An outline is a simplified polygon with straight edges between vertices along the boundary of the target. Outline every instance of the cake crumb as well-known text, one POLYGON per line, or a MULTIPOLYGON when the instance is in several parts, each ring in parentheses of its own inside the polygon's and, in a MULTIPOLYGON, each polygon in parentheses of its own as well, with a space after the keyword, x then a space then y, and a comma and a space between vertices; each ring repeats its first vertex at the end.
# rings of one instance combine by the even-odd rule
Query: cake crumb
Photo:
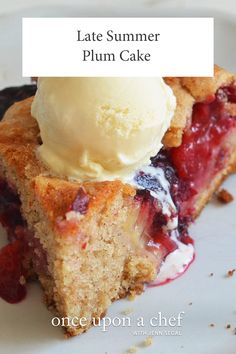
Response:
POLYGON ((133 291, 131 291, 127 297, 129 301, 134 301, 136 297, 136 293, 133 291))
POLYGON ((212 327, 215 327, 215 324, 212 323, 208 326, 212 327))
POLYGON ((231 327, 230 323, 229 325, 228 323, 226 326, 226 329, 230 329, 231 327))
POLYGON ((22 285, 25 285, 26 284, 26 280, 24 276, 22 274, 19 279, 19 283, 22 285))
POLYGON ((126 352, 126 354, 132 354, 137 352, 137 347, 133 346, 131 346, 126 352))
POLYGON ((126 309, 122 311, 121 310, 121 314, 126 315, 126 316, 134 312, 135 311, 131 308, 128 308, 126 309))
POLYGON ((152 345, 153 343, 153 338, 150 336, 148 336, 143 342, 143 346, 147 347, 152 345))
POLYGON ((191 302, 187 305, 191 306, 193 303, 191 302))
POLYGON ((224 204, 227 204, 233 201, 234 199, 233 195, 225 189, 222 189, 217 193, 217 197, 218 201, 219 201, 224 204))
POLYGON ((215 273, 210 273, 209 275, 211 278, 214 274, 215 273))
POLYGON ((83 215, 79 212, 72 210, 70 211, 68 211, 65 215, 67 221, 72 221, 70 220, 81 221, 84 217, 84 215, 83 215))
POLYGON ((233 270, 229 270, 227 273, 227 277, 232 277, 234 274, 236 270, 236 269, 231 269, 233 270))

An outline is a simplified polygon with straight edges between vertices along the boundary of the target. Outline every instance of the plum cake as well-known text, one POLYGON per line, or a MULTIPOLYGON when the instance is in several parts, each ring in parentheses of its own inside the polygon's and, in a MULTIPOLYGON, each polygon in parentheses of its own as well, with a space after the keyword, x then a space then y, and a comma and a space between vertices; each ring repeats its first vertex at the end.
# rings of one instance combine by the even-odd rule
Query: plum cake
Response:
POLYGON ((91 326, 94 320, 103 317, 111 302, 132 293, 141 293, 145 286, 162 284, 179 276, 194 259, 194 243, 188 232, 188 227, 195 219, 224 179, 235 170, 236 156, 236 84, 234 75, 216 66, 214 78, 164 78, 166 84, 170 86, 176 98, 177 106, 169 129, 164 136, 162 149, 152 158, 149 165, 135 171, 132 182, 125 183, 119 180, 98 182, 73 180, 55 175, 39 158, 37 151, 42 142, 37 122, 31 115, 31 105, 36 89, 35 85, 6 89, 0 92, 0 111, 3 116, 0 126, 0 220, 8 235, 9 243, 0 250, 0 297, 11 303, 16 303, 25 297, 27 280, 38 278, 42 286, 46 305, 60 317, 79 318, 84 317, 88 320, 85 326, 68 324, 65 329, 68 336, 80 334, 91 326))

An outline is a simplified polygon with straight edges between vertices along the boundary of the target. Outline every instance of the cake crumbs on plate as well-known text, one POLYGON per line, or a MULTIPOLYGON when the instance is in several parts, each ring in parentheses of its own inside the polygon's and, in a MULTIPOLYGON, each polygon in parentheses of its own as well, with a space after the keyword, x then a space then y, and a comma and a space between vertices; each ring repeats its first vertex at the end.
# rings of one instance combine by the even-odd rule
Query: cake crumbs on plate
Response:
POLYGON ((137 352, 137 347, 135 346, 131 346, 126 352, 126 354, 132 354, 137 352))
POLYGON ((230 329, 231 327, 230 323, 229 325, 228 323, 226 326, 226 329, 230 329))
POLYGON ((128 308, 122 311, 121 312, 122 315, 128 315, 134 312, 133 308, 128 308))
POLYGON ((137 352, 139 348, 140 349, 145 348, 151 346, 153 343, 153 337, 149 336, 144 339, 146 340, 144 340, 136 346, 132 346, 124 353, 128 354, 132 354, 137 352))
POLYGON ((141 342, 140 342, 138 346, 143 349, 148 347, 152 345, 153 343, 153 338, 152 336, 148 336, 141 342))
POLYGON ((234 199, 233 195, 225 189, 221 189, 217 194, 217 198, 221 203, 226 204, 231 203, 234 199))
POLYGON ((212 323, 208 326, 213 327, 215 327, 215 325, 216 324, 212 323))
POLYGON ((191 302, 190 301, 188 305, 190 306, 194 303, 191 302))
POLYGON ((232 277, 234 274, 236 270, 236 269, 231 269, 233 270, 229 270, 227 273, 227 277, 232 277))
POLYGON ((134 301, 136 297, 136 293, 137 292, 131 291, 127 297, 129 301, 134 301))
POLYGON ((209 276, 209 277, 213 277, 214 273, 210 273, 209 276))
POLYGON ((152 345, 153 343, 153 338, 150 336, 148 336, 143 342, 143 346, 147 347, 152 345))

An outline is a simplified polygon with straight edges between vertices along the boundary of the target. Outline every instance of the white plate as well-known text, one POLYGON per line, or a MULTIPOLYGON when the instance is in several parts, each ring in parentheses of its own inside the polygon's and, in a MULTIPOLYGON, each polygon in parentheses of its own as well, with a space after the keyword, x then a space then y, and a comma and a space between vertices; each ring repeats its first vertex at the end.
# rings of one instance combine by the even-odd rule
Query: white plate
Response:
MULTIPOLYGON (((132 327, 118 327, 110 326, 106 332, 102 332, 101 328, 93 328, 83 335, 69 340, 65 340, 60 329, 52 327, 50 323, 52 316, 41 302, 42 293, 38 284, 29 284, 27 299, 20 304, 10 305, 0 299, 0 354, 50 354, 54 353, 61 354, 67 353, 74 354, 122 354, 131 346, 138 346, 138 352, 168 354, 223 354, 236 354, 235 344, 236 338, 232 329, 225 329, 225 325, 230 323, 232 327, 236 327, 236 308, 235 301, 236 277, 228 278, 224 277, 228 270, 236 267, 235 253, 236 249, 236 202, 225 206, 220 206, 215 203, 210 204, 190 230, 196 241, 196 260, 184 276, 165 286, 149 289, 142 295, 132 302, 125 300, 114 303, 109 310, 108 317, 125 317, 121 312, 129 308, 135 310, 127 317, 131 317, 132 327), (181 311, 185 312, 183 323, 180 328, 151 327, 148 322, 160 312, 166 317, 175 316, 181 311), (153 345, 142 350, 138 345, 154 330, 158 335, 153 335, 153 345), (144 327, 138 328, 135 324, 139 316, 144 318, 144 327), (143 331, 143 335, 134 335, 137 329, 143 331), (174 330, 174 335, 167 335, 166 331, 174 330), (210 328, 211 323, 216 325, 210 328), (213 272, 213 277, 208 276, 213 272)), ((177 16, 200 15, 208 16, 215 15, 215 61, 227 68, 236 71, 236 56, 235 47, 236 25, 235 20, 220 14, 181 11, 177 10, 167 11, 142 10, 142 12, 135 10, 96 9, 84 5, 79 8, 64 7, 29 9, 11 16, 1 16, 0 21, 0 86, 19 84, 26 81, 21 79, 21 16, 102 16, 106 15, 147 16, 173 15, 177 16)), ((236 176, 231 176, 226 183, 226 187, 236 196, 236 176)), ((3 235, 1 243, 6 242, 3 235)))

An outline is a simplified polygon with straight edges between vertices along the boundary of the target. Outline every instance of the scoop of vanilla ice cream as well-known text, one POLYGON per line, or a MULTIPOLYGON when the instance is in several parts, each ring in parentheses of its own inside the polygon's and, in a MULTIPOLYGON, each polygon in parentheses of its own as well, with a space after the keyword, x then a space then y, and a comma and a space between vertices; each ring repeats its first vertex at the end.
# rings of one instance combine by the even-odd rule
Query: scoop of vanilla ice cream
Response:
POLYGON ((162 146, 161 141, 170 124, 176 105, 175 97, 170 89, 161 78, 80 78, 38 78, 38 89, 32 104, 32 115, 38 122, 43 143, 38 150, 42 159, 55 173, 78 179, 92 179, 99 180, 122 179, 132 171, 150 162, 150 156, 155 156, 162 146))

